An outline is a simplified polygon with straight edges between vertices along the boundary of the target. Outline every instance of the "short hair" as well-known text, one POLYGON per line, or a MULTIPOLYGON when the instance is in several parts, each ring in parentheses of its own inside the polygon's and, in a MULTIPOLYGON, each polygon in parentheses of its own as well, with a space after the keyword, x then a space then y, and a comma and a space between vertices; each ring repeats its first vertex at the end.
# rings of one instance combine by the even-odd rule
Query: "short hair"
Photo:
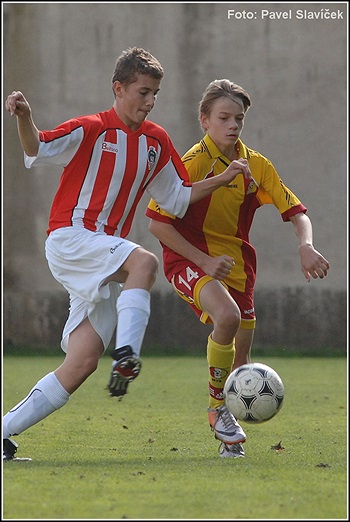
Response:
POLYGON ((224 97, 229 98, 236 102, 237 98, 242 101, 245 113, 251 105, 251 99, 249 94, 242 87, 227 79, 213 80, 207 87, 204 92, 198 108, 198 115, 200 120, 201 115, 209 116, 214 102, 218 99, 224 97))
POLYGON ((116 62, 112 80, 112 85, 116 81, 128 85, 137 81, 137 75, 140 74, 148 75, 156 79, 162 80, 164 72, 161 64, 151 53, 141 48, 133 47, 126 50, 119 56, 116 62))

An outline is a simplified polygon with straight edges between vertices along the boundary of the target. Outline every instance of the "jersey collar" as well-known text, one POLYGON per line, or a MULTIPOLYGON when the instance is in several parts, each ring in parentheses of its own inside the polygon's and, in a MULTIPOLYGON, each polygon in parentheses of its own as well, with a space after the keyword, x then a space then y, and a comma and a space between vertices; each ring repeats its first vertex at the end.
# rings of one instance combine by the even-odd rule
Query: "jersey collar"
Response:
POLYGON ((134 131, 129 127, 120 119, 115 110, 113 106, 109 112, 111 114, 115 121, 116 127, 120 129, 129 135, 133 135, 137 136, 142 134, 144 130, 145 120, 143 121, 138 129, 134 131))
MULTIPOLYGON (((203 148, 211 158, 221 158, 226 160, 226 162, 230 163, 228 159, 220 152, 216 145, 207 133, 204 137, 201 141, 203 148)), ((244 158, 248 159, 250 156, 247 148, 239 138, 237 141, 239 152, 239 158, 244 158)))

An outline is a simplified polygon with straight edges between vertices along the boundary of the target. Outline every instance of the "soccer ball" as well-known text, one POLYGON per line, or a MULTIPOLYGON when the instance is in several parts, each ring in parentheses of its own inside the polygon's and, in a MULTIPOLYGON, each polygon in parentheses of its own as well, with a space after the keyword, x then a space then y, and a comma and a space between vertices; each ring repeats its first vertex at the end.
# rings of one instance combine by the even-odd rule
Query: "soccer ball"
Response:
POLYGON ((276 415, 282 406, 284 398, 284 386, 282 381, 277 372, 270 367, 260 363, 249 363, 236 368, 227 378, 223 391, 225 403, 229 411, 234 415, 237 420, 245 421, 249 423, 261 423, 270 419, 276 415))

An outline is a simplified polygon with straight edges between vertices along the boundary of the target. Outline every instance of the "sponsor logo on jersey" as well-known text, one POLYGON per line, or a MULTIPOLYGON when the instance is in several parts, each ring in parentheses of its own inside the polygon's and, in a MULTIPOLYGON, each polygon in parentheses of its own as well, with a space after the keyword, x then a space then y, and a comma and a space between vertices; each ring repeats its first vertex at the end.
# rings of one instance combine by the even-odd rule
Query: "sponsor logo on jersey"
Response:
POLYGON ((118 151, 117 145, 114 143, 112 143, 104 141, 102 144, 102 150, 107 152, 111 152, 116 154, 118 151))

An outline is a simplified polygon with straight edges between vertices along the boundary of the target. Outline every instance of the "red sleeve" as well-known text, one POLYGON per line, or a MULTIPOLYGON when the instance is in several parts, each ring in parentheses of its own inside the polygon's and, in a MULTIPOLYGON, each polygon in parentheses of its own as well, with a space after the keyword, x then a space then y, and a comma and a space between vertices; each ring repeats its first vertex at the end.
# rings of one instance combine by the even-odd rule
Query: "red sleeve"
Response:
POLYGON ((147 206, 145 214, 148 218, 153 219, 157 221, 163 222, 168 224, 172 224, 174 223, 174 219, 166 215, 160 213, 155 210, 148 207, 147 206))
POLYGON ((283 213, 281 215, 283 221, 286 222, 290 220, 290 216, 291 217, 299 213, 304 213, 304 215, 307 211, 307 208, 301 203, 297 205, 296 205, 291 208, 287 210, 283 213))

